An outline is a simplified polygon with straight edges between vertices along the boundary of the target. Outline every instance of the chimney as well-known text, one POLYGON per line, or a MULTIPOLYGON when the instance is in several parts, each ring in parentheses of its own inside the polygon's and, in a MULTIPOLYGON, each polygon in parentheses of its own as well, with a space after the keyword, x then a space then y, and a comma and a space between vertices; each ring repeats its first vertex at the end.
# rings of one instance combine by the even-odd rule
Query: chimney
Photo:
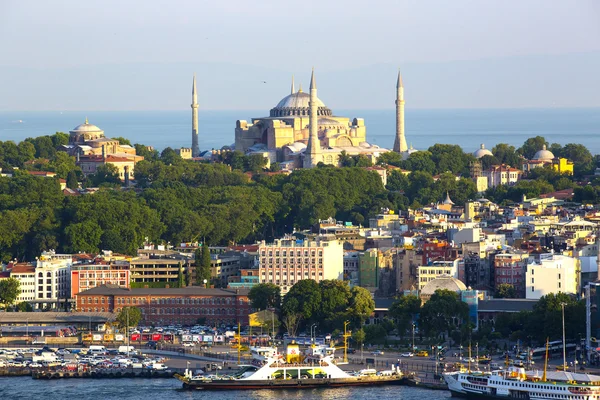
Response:
POLYGON ((124 179, 125 187, 129 187, 129 166, 124 166, 124 179))

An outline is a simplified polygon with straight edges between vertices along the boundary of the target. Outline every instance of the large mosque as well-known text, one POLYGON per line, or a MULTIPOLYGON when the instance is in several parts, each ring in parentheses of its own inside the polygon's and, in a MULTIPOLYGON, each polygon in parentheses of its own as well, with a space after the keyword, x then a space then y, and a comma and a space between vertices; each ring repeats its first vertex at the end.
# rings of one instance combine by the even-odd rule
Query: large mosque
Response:
MULTIPOLYGON (((379 155, 390 150, 369 144, 366 139, 366 127, 363 119, 335 116, 322 100, 317 97, 317 88, 314 70, 312 71, 309 93, 304 92, 301 87, 296 91, 293 79, 290 94, 283 98, 270 112, 268 117, 253 118, 250 124, 244 120, 237 120, 235 131, 235 150, 250 154, 261 154, 268 158, 271 163, 278 162, 288 169, 301 168, 311 168, 320 163, 339 165, 339 156, 343 151, 350 155, 364 155, 375 162, 379 155)), ((396 87, 396 132, 394 151, 405 154, 409 153, 404 133, 404 97, 402 79, 399 72, 396 87)))

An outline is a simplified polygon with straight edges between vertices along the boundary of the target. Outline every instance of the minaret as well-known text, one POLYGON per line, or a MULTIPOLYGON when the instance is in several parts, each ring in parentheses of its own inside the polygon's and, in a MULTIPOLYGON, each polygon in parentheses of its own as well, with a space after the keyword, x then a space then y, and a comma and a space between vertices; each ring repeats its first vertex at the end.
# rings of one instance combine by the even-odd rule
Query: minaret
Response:
POLYGON ((192 110, 192 157, 198 157, 200 152, 199 148, 198 139, 198 108, 199 106, 197 102, 196 77, 194 73, 192 93, 192 102, 191 106, 192 110))
POLYGON ((408 150, 407 144, 405 136, 404 119, 404 89, 401 74, 399 70, 398 75, 396 89, 397 90, 396 105, 396 135, 393 150, 399 153, 407 152, 408 150))
POLYGON ((316 166, 320 160, 321 146, 318 136, 317 93, 316 82, 314 74, 314 67, 311 74, 310 89, 309 112, 309 142, 305 153, 304 168, 311 168, 316 166))

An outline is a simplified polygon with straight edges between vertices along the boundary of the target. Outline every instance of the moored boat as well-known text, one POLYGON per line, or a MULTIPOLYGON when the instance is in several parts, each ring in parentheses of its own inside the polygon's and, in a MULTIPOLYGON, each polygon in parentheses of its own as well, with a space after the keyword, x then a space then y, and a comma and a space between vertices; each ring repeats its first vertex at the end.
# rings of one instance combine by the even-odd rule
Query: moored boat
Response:
POLYGON ((286 356, 279 354, 275 348, 252 348, 253 360, 250 365, 241 365, 239 370, 230 375, 203 375, 193 376, 190 370, 186 370, 185 375, 176 375, 186 389, 213 390, 272 389, 303 389, 327 387, 366 386, 403 383, 404 378, 400 370, 396 368, 387 371, 350 373, 343 370, 334 362, 334 349, 323 346, 312 346, 306 355, 299 353, 297 346, 289 346, 286 356))

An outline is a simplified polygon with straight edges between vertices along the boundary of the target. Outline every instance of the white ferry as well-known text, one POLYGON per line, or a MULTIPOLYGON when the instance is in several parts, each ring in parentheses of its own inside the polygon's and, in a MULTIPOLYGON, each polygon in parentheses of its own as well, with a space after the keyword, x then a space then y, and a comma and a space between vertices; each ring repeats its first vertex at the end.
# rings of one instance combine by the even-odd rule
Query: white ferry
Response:
POLYGON ((278 353, 276 348, 262 347, 254 347, 250 349, 253 356, 252 364, 248 365, 240 365, 240 370, 230 375, 212 376, 208 377, 203 375, 193 376, 187 369, 184 375, 175 375, 183 383, 183 388, 188 389, 214 390, 273 389, 299 389, 323 387, 366 386, 382 384, 398 384, 403 383, 404 379, 400 370, 396 369, 374 373, 349 373, 339 368, 335 363, 334 348, 323 346, 311 346, 304 355, 300 351, 298 345, 288 345, 286 355, 278 353))
POLYGON ((524 371, 526 369, 515 367, 510 367, 505 371, 481 372, 452 372, 444 374, 444 378, 453 397, 462 397, 478 399, 511 399, 546 400, 550 399, 569 400, 600 400, 600 376, 580 373, 574 373, 558 371, 554 372, 524 371))

